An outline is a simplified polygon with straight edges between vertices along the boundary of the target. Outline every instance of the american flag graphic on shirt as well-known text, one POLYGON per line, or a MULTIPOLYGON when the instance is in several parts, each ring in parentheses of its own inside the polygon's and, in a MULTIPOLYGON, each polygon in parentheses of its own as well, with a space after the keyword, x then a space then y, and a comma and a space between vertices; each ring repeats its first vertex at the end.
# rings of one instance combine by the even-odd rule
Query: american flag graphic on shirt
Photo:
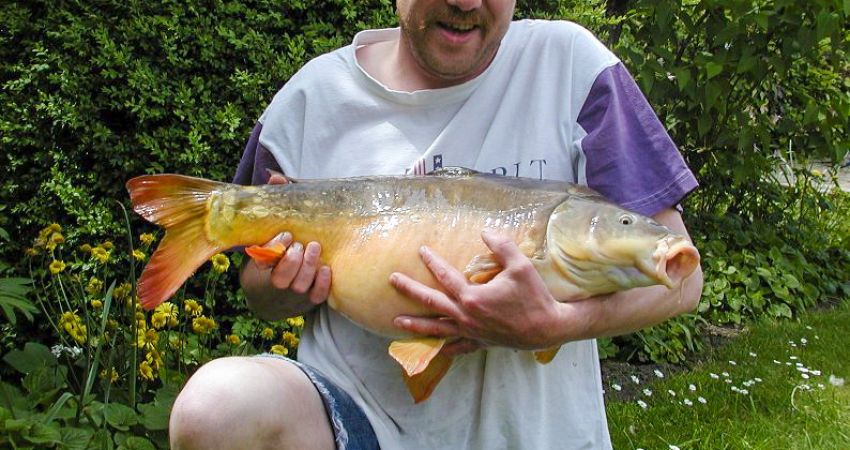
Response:
POLYGON ((409 172, 416 176, 423 176, 427 174, 443 167, 442 154, 433 155, 432 159, 433 167, 429 171, 426 164, 425 158, 421 158, 417 161, 409 172))

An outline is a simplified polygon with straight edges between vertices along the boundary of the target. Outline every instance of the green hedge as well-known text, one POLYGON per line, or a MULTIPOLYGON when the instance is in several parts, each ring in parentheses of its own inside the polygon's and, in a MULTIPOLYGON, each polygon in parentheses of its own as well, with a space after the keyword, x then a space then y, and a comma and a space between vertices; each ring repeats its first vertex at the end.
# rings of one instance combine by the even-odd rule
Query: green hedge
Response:
POLYGON ((231 178, 251 127, 278 88, 310 58, 347 43, 355 32, 367 26, 392 24, 394 11, 388 1, 100 1, 80 2, 26 1, 3 3, 0 9, 0 136, 6 173, 0 189, 1 227, 21 236, 31 235, 33 226, 56 222, 75 225, 75 233, 100 235, 118 232, 115 199, 125 201, 124 180, 141 173, 174 172, 227 180, 231 178))

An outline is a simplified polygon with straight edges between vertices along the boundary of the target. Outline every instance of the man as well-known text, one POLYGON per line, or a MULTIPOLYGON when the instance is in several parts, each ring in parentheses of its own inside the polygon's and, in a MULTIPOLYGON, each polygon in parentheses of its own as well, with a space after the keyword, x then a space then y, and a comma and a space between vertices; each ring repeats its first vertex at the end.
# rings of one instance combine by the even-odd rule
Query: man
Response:
MULTIPOLYGON (((655 286, 574 302, 557 302, 515 244, 497 235, 485 234, 482 238, 503 264, 504 271, 489 283, 475 286, 425 248, 420 255, 448 293, 431 289, 399 273, 387 280, 401 292, 433 309, 444 318, 398 317, 397 327, 420 334, 459 338, 443 351, 460 356, 429 400, 413 406, 396 365, 386 353, 387 339, 367 333, 323 304, 333 279, 329 269, 319 264, 320 244, 312 242, 304 246, 286 234, 275 238, 289 247, 284 258, 272 269, 247 263, 240 277, 252 309, 266 319, 308 314, 297 363, 277 358, 225 358, 208 363, 191 378, 175 403, 171 420, 171 442, 174 449, 279 448, 394 448, 610 448, 594 337, 629 333, 696 307, 703 279, 699 270, 674 291, 655 286), (538 365, 517 349, 538 349, 565 344, 550 365, 538 365)), ((460 166, 506 175, 586 183, 624 206, 649 215, 676 231, 687 233, 675 206, 697 183, 622 63, 585 30, 569 22, 512 21, 514 1, 398 0, 400 30, 372 30, 358 33, 352 45, 312 60, 276 95, 251 136, 236 177, 242 183, 284 182, 278 172, 300 179, 383 174, 424 173, 442 166, 460 166)))

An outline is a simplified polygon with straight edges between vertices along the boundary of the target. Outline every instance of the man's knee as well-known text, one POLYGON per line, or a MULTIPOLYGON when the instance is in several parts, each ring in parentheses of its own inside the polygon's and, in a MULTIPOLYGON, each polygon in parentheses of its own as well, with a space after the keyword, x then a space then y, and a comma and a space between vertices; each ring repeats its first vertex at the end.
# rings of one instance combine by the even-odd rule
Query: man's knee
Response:
MULTIPOLYGON (((249 448, 286 447, 286 443, 298 438, 304 405, 315 415, 325 416, 318 393, 300 369, 291 363, 271 358, 241 357, 231 357, 211 361, 199 369, 190 379, 175 401, 170 420, 170 437, 172 448, 179 449, 249 448)), ((328 434, 332 437, 328 424, 328 434)))

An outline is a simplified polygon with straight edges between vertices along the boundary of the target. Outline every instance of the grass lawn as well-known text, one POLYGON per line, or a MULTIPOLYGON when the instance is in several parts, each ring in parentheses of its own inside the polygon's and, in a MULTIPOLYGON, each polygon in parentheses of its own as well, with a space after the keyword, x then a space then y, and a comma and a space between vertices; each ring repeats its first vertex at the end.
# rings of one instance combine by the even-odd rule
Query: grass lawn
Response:
MULTIPOLYGON (((850 313, 850 302, 846 301, 834 308, 807 313, 796 321, 765 321, 749 326, 747 331, 727 345, 713 351, 704 360, 685 372, 666 374, 660 371, 648 377, 636 378, 642 390, 634 400, 628 402, 609 400, 607 407, 610 431, 615 449, 817 449, 850 449, 850 313)), ((612 383, 605 390, 624 389, 612 383)))

